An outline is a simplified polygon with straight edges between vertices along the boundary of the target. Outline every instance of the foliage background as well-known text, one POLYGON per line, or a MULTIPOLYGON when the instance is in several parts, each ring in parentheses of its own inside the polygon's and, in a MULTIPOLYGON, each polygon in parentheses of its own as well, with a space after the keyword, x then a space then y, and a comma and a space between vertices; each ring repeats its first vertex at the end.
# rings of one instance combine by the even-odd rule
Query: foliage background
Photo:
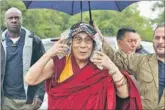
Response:
MULTIPOLYGON (((60 33, 67 29, 72 25, 77 22, 80 21, 80 14, 77 14, 73 16, 54 10, 48 9, 25 9, 25 7, 22 1, 20 0, 4 0, 0 2, 1 12, 1 29, 4 30, 5 28, 4 21, 4 17, 5 11, 11 7, 15 7, 19 8, 22 12, 23 16, 23 26, 32 31, 37 35, 41 37, 42 38, 52 38, 60 36, 60 33)), ((104 36, 115 36, 118 29, 122 27, 131 27, 141 34, 143 40, 150 41, 152 40, 152 34, 153 30, 152 25, 154 24, 161 23, 165 21, 164 15, 164 11, 156 18, 155 19, 151 19, 140 16, 140 12, 138 8, 137 4, 132 4, 121 12, 119 12, 112 10, 108 11, 100 10, 95 11, 97 10, 92 11, 92 16, 95 23, 97 24, 104 36)), ((164 4, 165 2, 161 1, 156 3, 152 9, 153 11, 158 10, 164 8, 164 4)), ((89 13, 87 12, 83 12, 83 21, 85 22, 89 22, 89 13)))

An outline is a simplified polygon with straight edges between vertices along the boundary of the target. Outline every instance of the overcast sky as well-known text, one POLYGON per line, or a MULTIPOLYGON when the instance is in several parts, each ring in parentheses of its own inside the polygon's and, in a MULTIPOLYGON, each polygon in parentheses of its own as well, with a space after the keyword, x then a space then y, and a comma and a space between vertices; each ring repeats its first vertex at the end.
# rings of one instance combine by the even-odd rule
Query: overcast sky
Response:
POLYGON ((153 18, 158 17, 156 16, 160 13, 158 11, 154 12, 152 12, 151 8, 156 1, 141 1, 137 3, 139 6, 140 11, 140 15, 144 16, 148 18, 153 18))

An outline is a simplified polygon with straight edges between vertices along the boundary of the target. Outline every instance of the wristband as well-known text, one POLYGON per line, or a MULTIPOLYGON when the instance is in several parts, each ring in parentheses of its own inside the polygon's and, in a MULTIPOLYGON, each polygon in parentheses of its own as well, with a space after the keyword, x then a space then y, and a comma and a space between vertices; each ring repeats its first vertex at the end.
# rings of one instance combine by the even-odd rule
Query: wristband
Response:
POLYGON ((124 75, 120 80, 116 81, 114 81, 114 83, 118 83, 124 79, 124 75))
POLYGON ((122 84, 115 84, 116 88, 119 88, 125 85, 127 81, 126 79, 125 79, 122 84))

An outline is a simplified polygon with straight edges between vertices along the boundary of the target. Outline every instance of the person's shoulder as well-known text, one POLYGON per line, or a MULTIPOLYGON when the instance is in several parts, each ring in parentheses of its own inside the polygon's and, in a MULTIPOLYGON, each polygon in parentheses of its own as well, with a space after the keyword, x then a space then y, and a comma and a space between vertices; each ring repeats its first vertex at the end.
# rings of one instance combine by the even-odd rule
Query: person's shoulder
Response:
POLYGON ((148 61, 154 58, 155 59, 156 58, 156 54, 155 53, 149 54, 142 54, 136 53, 135 56, 137 57, 141 57, 142 59, 146 61, 147 60, 148 61))
POLYGON ((125 59, 129 59, 133 61, 139 61, 137 62, 141 61, 139 62, 145 62, 149 60, 153 55, 154 54, 145 54, 135 53, 131 53, 133 54, 125 55, 124 59, 125 57, 125 59))
POLYGON ((34 39, 35 41, 39 41, 40 43, 41 40, 39 36, 35 35, 35 33, 34 32, 27 29, 23 27, 20 28, 23 29, 25 31, 26 31, 27 36, 34 39))
POLYGON ((150 59, 157 59, 157 57, 155 53, 151 53, 153 54, 146 54, 147 58, 150 59))
POLYGON ((156 56, 156 54, 155 53, 145 54, 135 53, 138 55, 142 56, 146 58, 151 58, 156 56))
POLYGON ((36 35, 33 33, 32 38, 35 39, 33 40, 37 42, 41 42, 41 41, 40 37, 36 35))
POLYGON ((2 37, 1 41, 4 41, 6 33, 7 33, 7 29, 5 30, 1 33, 1 39, 2 37))
POLYGON ((30 32, 30 33, 29 37, 33 38, 33 42, 40 43, 41 41, 40 37, 36 35, 35 34, 34 32, 30 32))

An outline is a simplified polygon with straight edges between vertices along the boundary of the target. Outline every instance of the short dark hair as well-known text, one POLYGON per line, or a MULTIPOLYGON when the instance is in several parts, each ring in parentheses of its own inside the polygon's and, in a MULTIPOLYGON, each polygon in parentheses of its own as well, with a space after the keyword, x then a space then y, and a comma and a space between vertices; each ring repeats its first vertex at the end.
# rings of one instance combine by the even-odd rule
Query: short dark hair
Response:
POLYGON ((154 35, 156 30, 161 27, 165 27, 165 22, 164 22, 161 24, 157 25, 157 26, 154 31, 153 35, 154 35))
POLYGON ((117 37, 116 35, 117 39, 118 40, 122 40, 123 39, 126 32, 131 32, 136 33, 136 32, 133 28, 125 27, 124 28, 120 28, 117 33, 117 37))

